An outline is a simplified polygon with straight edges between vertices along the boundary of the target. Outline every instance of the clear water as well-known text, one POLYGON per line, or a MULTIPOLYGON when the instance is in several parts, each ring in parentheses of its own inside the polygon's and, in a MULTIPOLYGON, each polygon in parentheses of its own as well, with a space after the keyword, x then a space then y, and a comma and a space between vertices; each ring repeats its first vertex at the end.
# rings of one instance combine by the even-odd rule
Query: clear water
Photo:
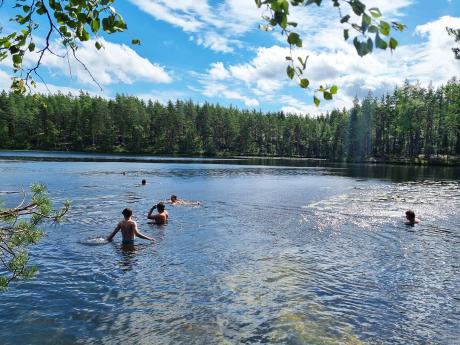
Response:
POLYGON ((71 198, 73 206, 64 225, 46 225, 47 237, 30 252, 40 271, 34 280, 14 283, 0 298, 0 331, 2 344, 377 344, 458 344, 460 336, 460 171, 455 168, 393 167, 357 165, 334 165, 316 161, 276 160, 218 160, 172 158, 1 152, 0 157, 0 196, 13 206, 19 195, 6 193, 35 182, 46 183, 56 204, 71 198), (99 245, 87 240, 108 235, 119 220, 124 207, 132 207, 141 230, 157 239, 156 245, 137 239, 134 251, 123 250, 118 241, 99 245), (165 199, 173 193, 185 199, 202 201, 201 207, 169 206, 170 224, 161 227, 146 224, 146 214, 152 203, 165 199), (423 223, 412 228, 404 226, 404 211, 413 208, 423 223), (147 186, 139 185, 142 178, 147 180, 147 186))

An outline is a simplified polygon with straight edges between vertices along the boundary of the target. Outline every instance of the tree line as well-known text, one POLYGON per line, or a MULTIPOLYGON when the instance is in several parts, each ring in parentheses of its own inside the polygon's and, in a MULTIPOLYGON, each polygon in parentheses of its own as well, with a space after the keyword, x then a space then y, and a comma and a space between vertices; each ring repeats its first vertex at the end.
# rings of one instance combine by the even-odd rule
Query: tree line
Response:
POLYGON ((274 112, 265 113, 205 103, 197 105, 191 101, 171 101, 164 105, 158 102, 143 100, 132 96, 118 95, 112 100, 81 93, 77 96, 60 94, 48 95, 26 95, 3 91, 0 95, 0 149, 27 149, 170 154, 211 155, 253 155, 325 158, 337 160, 390 159, 394 158, 413 159, 423 155, 427 157, 435 155, 460 155, 460 82, 454 78, 439 88, 412 85, 407 82, 379 99, 370 94, 362 100, 355 99, 352 109, 337 109, 317 117, 304 116, 274 112))

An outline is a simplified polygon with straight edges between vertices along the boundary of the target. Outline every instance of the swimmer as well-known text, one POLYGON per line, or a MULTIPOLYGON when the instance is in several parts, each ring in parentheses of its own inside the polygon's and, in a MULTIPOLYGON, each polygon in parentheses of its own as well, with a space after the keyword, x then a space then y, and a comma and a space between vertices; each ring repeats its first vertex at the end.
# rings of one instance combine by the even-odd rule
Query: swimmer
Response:
POLYGON ((144 179, 142 179, 141 183, 142 185, 146 185, 146 180, 144 179))
POLYGON ((159 202, 159 203, 153 206, 152 207, 149 212, 147 216, 148 219, 154 220, 155 224, 160 225, 166 224, 168 221, 169 215, 167 211, 165 210, 165 206, 163 202, 159 202), (157 209, 158 213, 154 215, 152 215, 153 209, 157 209))
POLYGON ((416 218, 414 211, 410 210, 409 210, 405 212, 406 216, 406 220, 407 218, 408 222, 406 222, 406 225, 410 225, 413 226, 420 223, 420 220, 416 218))
POLYGON ((181 204, 182 202, 182 200, 179 200, 176 195, 171 195, 170 199, 170 203, 174 205, 175 204, 181 204))
POLYGON ((197 206, 200 205, 200 202, 196 201, 187 201, 182 199, 178 199, 176 195, 171 195, 170 200, 169 202, 173 205, 188 205, 193 206, 193 205, 197 206))
POLYGON ((136 236, 140 238, 155 242, 155 239, 147 236, 139 232, 136 222, 131 218, 133 213, 131 209, 125 208, 122 212, 124 219, 120 221, 116 227, 111 234, 107 237, 107 241, 112 241, 115 235, 121 230, 122 236, 122 244, 134 244, 134 237, 136 236))

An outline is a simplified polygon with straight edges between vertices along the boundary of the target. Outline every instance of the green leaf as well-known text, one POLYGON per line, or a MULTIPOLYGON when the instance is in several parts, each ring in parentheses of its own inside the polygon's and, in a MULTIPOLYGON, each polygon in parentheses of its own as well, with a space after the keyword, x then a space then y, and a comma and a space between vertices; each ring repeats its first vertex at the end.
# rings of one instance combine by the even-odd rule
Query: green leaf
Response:
POLYGON ((100 42, 96 41, 95 44, 96 49, 100 50, 102 48, 102 44, 100 42))
POLYGON ((367 28, 371 23, 372 21, 371 17, 364 13, 362 17, 362 26, 367 28))
POLYGON ((382 39, 378 33, 377 33, 375 41, 376 48, 377 47, 384 50, 387 49, 388 45, 386 41, 382 39))
POLYGON ((29 51, 31 52, 35 50, 35 43, 31 42, 28 47, 29 51))
POLYGON ((292 66, 288 65, 290 66, 287 66, 287 68, 286 72, 289 78, 292 79, 293 79, 295 74, 295 70, 292 66))
POLYGON ((308 88, 309 84, 310 83, 308 79, 302 79, 301 78, 300 83, 301 88, 308 88))
POLYGON ((348 40, 349 36, 349 29, 344 29, 344 39, 347 40, 348 40))
POLYGON ((336 85, 333 85, 330 89, 330 93, 333 94, 337 94, 338 88, 336 85))
POLYGON ((99 30, 100 26, 100 22, 99 19, 93 19, 91 22, 91 28, 94 33, 95 33, 99 30))
POLYGON ((12 59, 14 64, 16 65, 20 65, 22 62, 23 57, 22 56, 21 54, 15 54, 17 55, 12 55, 12 59))
POLYGON ((313 97, 314 103, 317 107, 320 105, 320 99, 315 96, 313 97))
POLYGON ((368 28, 368 32, 371 33, 377 33, 379 31, 378 27, 374 25, 370 25, 368 28))
POLYGON ((329 92, 325 91, 323 94, 325 100, 332 100, 333 98, 332 94, 329 92))
POLYGON ((391 28, 389 24, 387 22, 383 21, 381 21, 379 25, 380 31, 380 33, 386 36, 388 36, 390 32, 391 28))
POLYGON ((389 45, 391 50, 395 50, 398 44, 398 41, 393 38, 390 38, 389 45))
POLYGON ((378 8, 374 7, 372 8, 370 8, 369 11, 372 16, 372 17, 377 18, 381 17, 381 12, 378 8))
POLYGON ((353 11, 357 16, 361 16, 364 12, 366 7, 361 1, 357 0, 351 0, 350 2, 350 6, 351 6, 353 11))
POLYGON ((300 34, 294 33, 296 32, 291 32, 288 37, 287 40, 287 42, 291 45, 295 45, 298 47, 302 47, 302 41, 299 35, 300 34))
POLYGON ((341 24, 348 22, 348 20, 352 17, 349 15, 345 15, 347 16, 342 17, 340 21, 340 23, 343 23, 341 24))
POLYGON ((141 41, 138 39, 132 39, 131 43, 134 45, 141 45, 141 41))

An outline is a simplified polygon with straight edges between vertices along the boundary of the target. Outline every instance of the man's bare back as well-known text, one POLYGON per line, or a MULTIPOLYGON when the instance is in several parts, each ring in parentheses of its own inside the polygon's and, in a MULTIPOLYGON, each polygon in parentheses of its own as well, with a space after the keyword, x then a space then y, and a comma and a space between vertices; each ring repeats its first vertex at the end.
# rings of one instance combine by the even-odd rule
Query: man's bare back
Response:
POLYGON ((132 211, 128 209, 123 210, 124 219, 119 222, 113 232, 108 236, 107 241, 111 241, 116 234, 121 230, 123 243, 134 243, 134 236, 141 238, 151 241, 155 241, 154 239, 140 233, 138 229, 137 224, 134 220, 131 219, 132 211))
POLYGON ((122 235, 122 239, 123 241, 127 241, 134 240, 134 232, 137 227, 137 226, 136 222, 130 219, 131 220, 123 220, 118 223, 119 228, 120 227, 122 235))

